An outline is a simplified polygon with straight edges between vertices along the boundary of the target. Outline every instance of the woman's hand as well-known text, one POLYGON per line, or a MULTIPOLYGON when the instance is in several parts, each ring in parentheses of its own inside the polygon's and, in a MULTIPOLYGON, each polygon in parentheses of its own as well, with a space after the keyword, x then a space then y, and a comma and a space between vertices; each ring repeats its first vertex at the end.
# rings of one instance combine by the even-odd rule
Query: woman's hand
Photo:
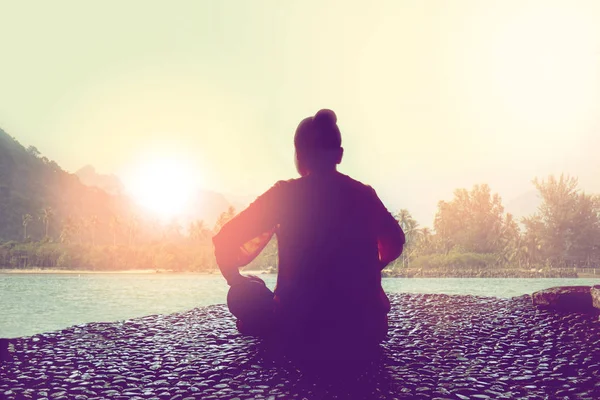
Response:
POLYGON ((243 283, 248 279, 240 273, 236 268, 236 272, 231 274, 226 279, 229 286, 234 286, 243 283))

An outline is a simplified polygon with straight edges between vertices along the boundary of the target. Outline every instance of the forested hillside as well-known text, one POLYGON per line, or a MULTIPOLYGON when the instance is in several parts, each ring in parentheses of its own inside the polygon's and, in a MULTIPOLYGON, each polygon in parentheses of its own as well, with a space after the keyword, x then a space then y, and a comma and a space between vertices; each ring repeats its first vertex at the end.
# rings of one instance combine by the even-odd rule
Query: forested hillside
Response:
POLYGON ((102 190, 83 185, 77 176, 62 170, 57 163, 45 157, 33 146, 26 148, 4 131, 0 129, 0 240, 39 240, 46 237, 59 238, 67 221, 77 219, 109 220, 113 215, 131 215, 131 207, 126 198, 109 195, 102 190))

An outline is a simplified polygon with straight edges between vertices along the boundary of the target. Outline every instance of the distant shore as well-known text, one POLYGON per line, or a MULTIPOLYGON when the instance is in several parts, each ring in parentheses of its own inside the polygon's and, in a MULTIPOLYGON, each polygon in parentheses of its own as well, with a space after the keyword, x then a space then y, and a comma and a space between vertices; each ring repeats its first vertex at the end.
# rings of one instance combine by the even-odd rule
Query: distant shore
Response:
POLYGON ((471 269, 461 268, 428 269, 422 268, 407 268, 398 270, 382 270, 382 277, 413 278, 520 278, 524 279, 529 278, 591 278, 600 277, 600 269, 598 276, 595 269, 556 268, 532 269, 518 268, 475 268, 471 269))
MULTIPOLYGON (((0 274, 105 274, 109 273, 122 274, 149 274, 172 273, 182 273, 178 271, 147 269, 125 270, 75 270, 53 269, 34 269, 0 269, 0 274)), ((185 273, 194 273, 210 275, 212 274, 209 272, 190 272, 182 271, 185 273)))
MULTIPOLYGON (((582 271, 575 271, 572 269, 550 270, 542 271, 504 269, 496 270, 450 270, 446 271, 438 270, 433 270, 429 271, 425 270, 407 269, 396 273, 387 270, 383 270, 382 277, 389 278, 508 278, 520 278, 524 279, 531 278, 596 278, 600 279, 600 269, 597 275, 594 270, 582 271)), ((17 269, 13 268, 8 268, 4 269, 0 268, 0 274, 91 274, 182 274, 211 275, 218 275, 219 271, 176 271, 170 270, 148 269, 113 270, 75 270, 36 268, 17 269)), ((255 275, 276 274, 278 271, 268 270, 243 270, 244 275, 255 275)))

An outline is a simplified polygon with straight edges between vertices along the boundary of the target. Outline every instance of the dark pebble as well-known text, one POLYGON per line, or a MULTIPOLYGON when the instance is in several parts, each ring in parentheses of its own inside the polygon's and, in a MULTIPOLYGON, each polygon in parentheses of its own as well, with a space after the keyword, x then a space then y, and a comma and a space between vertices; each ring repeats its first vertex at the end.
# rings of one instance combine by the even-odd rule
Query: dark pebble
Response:
POLYGON ((11 339, 13 359, 0 363, 0 398, 13 399, 25 398, 54 400, 73 399, 239 399, 367 399, 491 399, 600 398, 600 320, 594 315, 557 313, 534 309, 529 296, 506 299, 472 296, 393 294, 391 298, 390 335, 382 345, 382 359, 365 367, 356 375, 340 374, 345 364, 316 373, 285 359, 271 359, 258 339, 240 335, 225 305, 212 306, 170 315, 158 315, 112 323, 93 323, 26 338, 11 339))

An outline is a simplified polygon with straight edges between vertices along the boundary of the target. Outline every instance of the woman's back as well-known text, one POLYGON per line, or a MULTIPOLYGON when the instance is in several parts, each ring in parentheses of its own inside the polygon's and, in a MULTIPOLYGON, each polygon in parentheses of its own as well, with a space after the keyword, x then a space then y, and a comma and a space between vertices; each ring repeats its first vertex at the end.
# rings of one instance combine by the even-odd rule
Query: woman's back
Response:
POLYGON ((380 296, 381 289, 377 237, 379 232, 377 224, 384 217, 375 192, 369 187, 335 171, 330 173, 312 175, 288 181, 281 185, 281 203, 279 225, 277 229, 279 248, 279 267, 276 293, 283 308, 298 307, 298 303, 303 303, 305 308, 312 309, 311 303, 318 303, 320 308, 374 308, 382 306, 380 296))

